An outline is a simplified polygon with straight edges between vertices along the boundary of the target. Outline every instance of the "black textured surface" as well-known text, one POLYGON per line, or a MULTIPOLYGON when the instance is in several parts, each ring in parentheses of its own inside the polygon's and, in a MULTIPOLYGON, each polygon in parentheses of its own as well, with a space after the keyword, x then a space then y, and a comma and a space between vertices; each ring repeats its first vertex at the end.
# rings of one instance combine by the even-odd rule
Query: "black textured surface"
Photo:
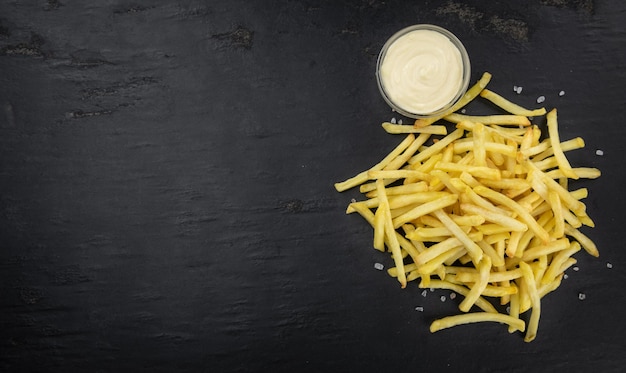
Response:
POLYGON ((559 0, 509 2, 321 1, 51 1, 26 2, 6 0, 0 7, 0 371, 377 371, 527 371, 620 372, 626 364, 626 329, 623 317, 626 258, 624 247, 624 162, 626 6, 619 1, 559 0), (414 23, 435 23, 452 31, 464 42, 473 64, 472 82, 485 70, 494 74, 490 87, 521 104, 534 107, 537 96, 546 96, 545 107, 558 107, 562 139, 583 136, 587 147, 568 155, 574 165, 600 167, 602 179, 577 183, 589 187, 588 210, 598 227, 585 230, 599 245, 600 259, 578 253, 578 265, 558 291, 545 297, 538 338, 529 344, 499 325, 471 325, 429 334, 428 325, 435 318, 456 312, 456 301, 439 302, 440 291, 423 298, 415 283, 402 291, 394 280, 372 268, 375 261, 390 265, 390 258, 371 249, 371 230, 360 217, 343 215, 346 204, 358 195, 354 190, 340 194, 331 186, 378 161, 400 138, 385 134, 379 124, 393 116, 377 91, 374 75, 376 55, 388 36, 414 23), (513 93, 513 85, 524 87, 520 95, 513 93))

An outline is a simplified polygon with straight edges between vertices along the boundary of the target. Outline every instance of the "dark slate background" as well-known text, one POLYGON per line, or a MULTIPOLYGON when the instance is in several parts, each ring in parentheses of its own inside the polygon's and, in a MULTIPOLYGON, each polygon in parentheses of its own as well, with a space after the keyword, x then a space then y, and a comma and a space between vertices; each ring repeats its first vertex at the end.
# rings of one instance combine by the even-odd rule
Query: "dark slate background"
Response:
MULTIPOLYGON (((619 372, 626 365, 624 212, 625 92, 626 6, 622 2, 585 0, 497 1, 142 1, 5 0, 0 7, 0 371, 212 371, 412 371, 619 372), (558 107, 562 139, 584 136, 586 148, 568 154, 573 165, 597 167, 603 171, 602 179, 574 183, 589 188, 588 211, 598 226, 585 230, 600 246, 600 259, 577 253, 579 271, 570 270, 560 289, 544 299, 538 338, 531 344, 497 324, 463 326, 430 335, 427 327, 433 319, 455 313, 459 298, 440 302, 441 290, 422 298, 416 283, 403 290, 383 272, 374 270, 374 262, 392 265, 389 257, 371 249, 371 230, 359 216, 344 216, 345 207, 358 192, 336 193, 332 184, 371 166, 399 142, 400 137, 385 134, 379 123, 394 116, 378 93, 374 77, 376 54, 389 35, 414 23, 434 23, 453 31, 466 45, 473 65, 472 82, 486 70, 494 75, 490 88, 525 106, 534 107, 537 96, 546 96, 545 107, 558 107), (513 92, 513 85, 524 87, 520 96, 513 92)), ((476 103, 467 108, 469 113, 488 113, 494 108, 476 103)))

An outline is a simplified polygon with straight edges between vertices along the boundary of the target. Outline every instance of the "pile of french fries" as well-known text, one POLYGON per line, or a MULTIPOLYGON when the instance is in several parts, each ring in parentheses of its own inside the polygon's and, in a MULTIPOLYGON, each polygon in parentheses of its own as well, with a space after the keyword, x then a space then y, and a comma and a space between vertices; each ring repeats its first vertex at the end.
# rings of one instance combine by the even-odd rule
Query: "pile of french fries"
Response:
POLYGON ((600 177, 600 171, 595 168, 573 168, 563 153, 584 147, 584 140, 577 138, 560 142, 556 108, 547 113, 545 108, 531 110, 518 106, 486 88, 492 76, 486 72, 449 111, 438 117, 417 120, 411 125, 383 123, 384 131, 393 134, 407 134, 402 142, 377 164, 353 177, 334 185, 339 192, 358 186, 366 198, 348 204, 347 213, 359 213, 373 228, 373 247, 383 252, 390 252, 395 266, 387 270, 404 288, 409 281, 419 280, 419 288, 448 289, 465 296, 459 305, 460 314, 435 320, 430 327, 431 332, 462 324, 489 321, 507 324, 509 332, 525 332, 524 340, 530 342, 536 337, 541 309, 541 299, 560 285, 565 270, 577 262, 573 255, 582 249, 594 257, 599 255, 596 245, 578 229, 582 226, 594 226, 582 201, 588 194, 586 187, 569 191, 568 184, 571 179, 600 177), (506 114, 471 116, 456 112, 479 96, 501 108, 506 114), (549 137, 542 139, 540 129, 530 121, 545 115, 549 137), (441 119, 455 124, 456 129, 448 134, 447 126, 433 124, 441 119), (508 313, 500 313, 491 302, 498 302, 508 313), (522 316, 530 310, 530 317, 522 316), (434 140, 433 135, 444 136, 434 140))

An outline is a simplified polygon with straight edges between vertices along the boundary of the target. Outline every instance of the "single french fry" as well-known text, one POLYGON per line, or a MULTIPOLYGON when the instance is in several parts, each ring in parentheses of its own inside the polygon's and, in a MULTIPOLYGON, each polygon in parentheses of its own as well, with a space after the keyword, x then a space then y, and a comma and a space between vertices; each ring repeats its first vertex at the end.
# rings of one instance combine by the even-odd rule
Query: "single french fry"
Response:
POLYGON ((570 241, 566 238, 562 238, 558 240, 551 241, 543 245, 539 246, 532 247, 526 250, 522 256, 522 261, 531 261, 538 258, 543 255, 548 255, 565 249, 570 246, 570 241))
POLYGON ((377 190, 381 204, 379 208, 383 208, 384 231, 384 235, 387 240, 395 265, 398 269, 398 280, 400 283, 402 288, 405 288, 407 283, 406 277, 406 273, 404 270, 404 264, 399 242, 396 235, 397 233, 393 225, 386 194, 385 195, 383 180, 377 180, 377 190))
POLYGON ((422 204, 407 212, 393 219, 393 227, 398 228, 404 224, 414 220, 420 217, 420 216, 428 214, 436 210, 449 206, 453 204, 458 200, 458 196, 452 194, 440 198, 433 201, 422 204))
POLYGON ((484 166, 472 166, 464 165, 456 163, 448 162, 438 162, 435 166, 435 168, 449 172, 457 172, 459 173, 466 172, 473 176, 481 178, 497 180, 501 179, 501 175, 500 170, 484 166))
MULTIPOLYGON (((463 286, 443 280, 431 280, 428 286, 435 289, 444 289, 451 290, 466 297, 470 290, 463 286)), ((475 305, 482 309, 485 312, 497 314, 498 312, 495 307, 481 296, 476 300, 475 305)))
MULTIPOLYGON (((424 192, 428 191, 428 184, 422 181, 410 184, 388 187, 384 190, 389 197, 399 195, 410 195, 416 193, 424 192)), ((375 198, 378 194, 376 190, 366 193, 366 197, 370 198, 375 198)))
POLYGON ((528 126, 531 124, 527 117, 522 115, 500 115, 478 116, 465 115, 456 113, 452 113, 444 117, 445 120, 452 123, 457 123, 465 121, 468 121, 486 124, 508 125, 523 126, 528 126))
POLYGON ((532 307, 531 317, 528 324, 528 328, 524 339, 526 342, 530 342, 535 339, 537 333, 541 310, 541 306, 540 297, 536 287, 535 278, 529 265, 525 262, 520 262, 520 268, 523 274, 522 278, 527 288, 532 307))
POLYGON ((557 109, 552 109, 547 115, 547 124, 549 135, 551 145, 556 159, 560 169, 566 177, 574 179, 578 179, 578 175, 573 171, 571 166, 569 162, 565 156, 561 147, 560 146, 560 142, 558 128, 557 113, 557 109))
POLYGON ((511 327, 522 332, 525 330, 525 322, 522 320, 505 314, 484 312, 476 312, 474 313, 469 313, 445 317, 432 322, 430 328, 431 333, 437 332, 437 331, 459 325, 480 322, 495 322, 509 325, 511 327))
POLYGON ((472 204, 466 204, 462 203, 460 206, 461 210, 471 214, 481 215, 485 220, 494 223, 507 227, 511 231, 524 231, 528 230, 528 226, 518 220, 502 214, 492 211, 483 208, 472 204))
POLYGON ((526 109, 505 99, 505 98, 487 89, 481 90, 480 96, 490 101, 504 110, 512 114, 516 115, 520 115, 528 117, 540 116, 546 114, 545 108, 543 108, 532 110, 526 109))
POLYGON ((424 173, 420 171, 403 169, 404 170, 382 170, 368 171, 367 175, 369 179, 390 179, 409 178, 409 177, 427 181, 433 178, 431 175, 424 173))
POLYGON ((386 219, 385 212, 387 207, 381 204, 374 214, 374 233, 373 244, 374 248, 382 252, 386 251, 385 250, 384 244, 385 242, 384 228, 385 226, 385 217, 386 219))
POLYGON ((390 134, 395 134, 418 133, 425 134, 446 135, 447 131, 446 127, 442 125, 429 125, 422 127, 416 127, 413 125, 407 125, 393 124, 389 122, 383 122, 382 126, 385 131, 390 134))
POLYGON ((487 256, 483 256, 478 263, 477 266, 479 273, 479 280, 473 285, 468 294, 459 305, 459 309, 464 312, 468 312, 472 306, 485 289, 488 283, 489 273, 491 269, 491 259, 487 256))
POLYGON ((564 229, 565 234, 573 238, 578 241, 583 248, 591 255, 595 257, 599 257, 599 252, 596 245, 592 240, 577 229, 573 227, 568 224, 565 224, 564 229))

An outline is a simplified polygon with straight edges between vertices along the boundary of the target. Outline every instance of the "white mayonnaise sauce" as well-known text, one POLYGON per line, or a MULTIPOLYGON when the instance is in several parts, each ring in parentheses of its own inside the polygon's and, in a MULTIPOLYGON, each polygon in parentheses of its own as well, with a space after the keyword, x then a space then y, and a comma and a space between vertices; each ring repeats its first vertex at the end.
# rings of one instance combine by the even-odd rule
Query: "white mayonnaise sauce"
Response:
POLYGON ((381 83, 389 99, 402 109, 413 114, 425 115, 439 110, 455 99, 463 84, 464 68, 460 50, 445 36, 438 32, 430 30, 415 30, 402 35, 391 44, 386 53, 380 67, 380 75, 381 83))

